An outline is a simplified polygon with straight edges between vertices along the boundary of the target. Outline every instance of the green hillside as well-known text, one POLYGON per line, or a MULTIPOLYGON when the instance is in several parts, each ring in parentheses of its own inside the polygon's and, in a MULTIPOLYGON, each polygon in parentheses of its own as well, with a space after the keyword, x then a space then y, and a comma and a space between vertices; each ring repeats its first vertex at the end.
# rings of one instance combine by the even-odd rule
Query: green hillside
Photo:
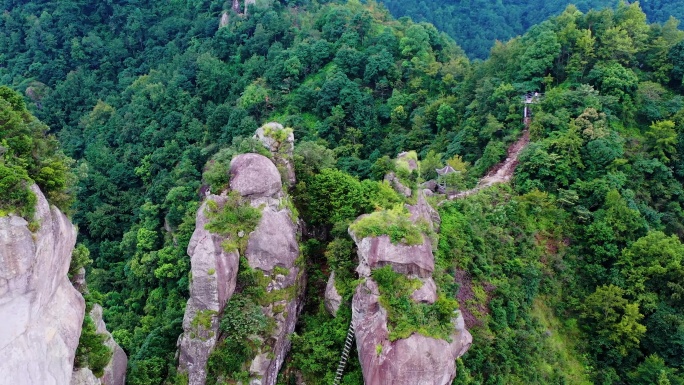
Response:
MULTIPOLYGON (((437 256, 443 293, 459 300, 475 340, 471 349, 458 363, 457 384, 684 384, 684 288, 684 158, 684 35, 675 20, 650 25, 638 4, 584 13, 573 7, 530 28, 523 36, 495 45, 488 60, 471 62, 453 40, 430 24, 394 18, 379 3, 257 2, 245 16, 229 13, 228 25, 218 28, 224 2, 194 1, 24 2, 5 0, 0 25, 0 83, 25 95, 23 105, 15 94, 0 90, 0 133, 3 147, 17 136, 14 121, 31 136, 44 135, 23 106, 44 122, 74 164, 60 158, 58 164, 71 168, 75 180, 47 178, 57 193, 69 186, 75 198, 72 218, 93 262, 86 275, 93 298, 102 304, 107 327, 129 356, 128 385, 177 384, 175 354, 190 282, 187 250, 203 185, 224 183, 219 169, 236 154, 254 150, 251 134, 262 124, 274 120, 294 129, 297 185, 291 194, 300 216, 312 230, 302 241, 309 277, 306 303, 280 383, 292 384, 299 375, 309 384, 331 384, 351 314, 348 302, 335 319, 320 305, 328 271, 336 269, 347 301, 355 284, 355 249, 345 229, 358 215, 405 202, 380 181, 392 169, 412 187, 437 175, 433 170, 448 163, 462 172, 450 187, 467 190, 507 155, 506 149, 523 134, 523 94, 536 91, 545 94, 533 108, 529 145, 522 152, 512 181, 440 206, 442 225, 437 256), (389 158, 414 149, 420 161, 419 173, 401 172, 389 158)), ((54 145, 50 140, 36 150, 1 154, 0 171, 22 165, 19 181, 41 180, 37 167, 53 160, 41 147, 54 145)), ((24 204, 25 185, 0 173, 0 214, 24 204)), ((362 384, 359 362, 352 362, 342 383, 362 384)))
MULTIPOLYGON (((560 14, 571 3, 584 12, 594 9, 601 9, 617 6, 619 0, 578 0, 574 1, 544 0, 502 0, 498 1, 486 0, 407 1, 403 0, 384 0, 383 2, 395 17, 407 16, 416 21, 425 21, 434 24, 440 31, 444 31, 456 40, 471 58, 486 59, 496 40, 505 41, 516 36, 524 34, 528 29, 552 16, 560 14)), ((672 16, 680 20, 684 19, 684 2, 680 0, 643 0, 639 2, 650 22, 665 22, 672 16)))

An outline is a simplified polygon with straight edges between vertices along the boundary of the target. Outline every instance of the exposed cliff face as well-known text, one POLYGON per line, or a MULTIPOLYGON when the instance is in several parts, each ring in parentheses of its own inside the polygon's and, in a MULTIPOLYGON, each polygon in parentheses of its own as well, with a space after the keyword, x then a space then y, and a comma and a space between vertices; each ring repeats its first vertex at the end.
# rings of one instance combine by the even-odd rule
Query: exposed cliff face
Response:
POLYGON ((107 329, 102 317, 103 308, 96 303, 89 314, 95 324, 97 333, 106 335, 104 343, 112 352, 112 357, 107 365, 103 370, 104 373, 100 379, 96 377, 89 368, 82 368, 75 370, 72 374, 70 385, 124 385, 125 381, 127 365, 127 356, 121 347, 116 343, 107 329))
POLYGON ((0 373, 0 384, 26 385, 63 385, 70 383, 75 352, 78 343, 85 310, 85 302, 80 293, 72 286, 67 277, 71 256, 76 240, 76 230, 65 215, 56 208, 50 206, 40 190, 35 185, 30 188, 38 198, 35 219, 41 226, 34 234, 30 230, 26 220, 12 215, 0 218, 0 321, 0 373))
MULTIPOLYGON (((352 304, 352 322, 354 326, 359 357, 366 385, 442 385, 451 384, 456 374, 455 360, 466 352, 472 342, 472 337, 465 327, 459 311, 453 318, 454 329, 449 341, 428 337, 414 333, 407 338, 390 341, 389 337, 387 312, 379 302, 380 292, 377 283, 370 277, 373 269, 390 265, 394 271, 422 281, 423 285, 411 295, 411 299, 417 303, 434 303, 437 299, 437 288, 431 276, 434 269, 434 259, 431 240, 425 235, 422 244, 411 246, 400 244, 393 244, 389 236, 359 238, 350 230, 351 235, 358 247, 359 263, 357 271, 361 277, 366 277, 365 282, 357 287, 352 304)), ((417 204, 412 206, 407 205, 412 222, 427 221, 432 229, 439 229, 439 215, 426 201, 423 194, 419 192, 417 204)))
POLYGON ((60 210, 50 205, 38 187, 34 185, 30 188, 37 198, 34 222, 40 225, 34 234, 29 229, 29 223, 22 218, 11 215, 0 218, 0 321, 0 373, 13 375, 0 377, 0 384, 27 385, 43 384, 47 385, 90 384, 123 385, 125 381, 127 358, 125 353, 111 337, 102 319, 102 307, 95 305, 91 314, 99 333, 107 335, 105 343, 113 352, 112 361, 105 367, 103 378, 96 378, 89 369, 85 368, 72 372, 76 350, 78 346, 85 310, 85 302, 79 290, 85 290, 85 273, 82 268, 74 279, 77 290, 67 277, 76 238, 76 228, 60 210))
POLYGON ((335 318, 342 302, 342 297, 338 292, 335 286, 335 275, 334 270, 330 276, 327 283, 325 292, 324 297, 325 298, 324 305, 327 311, 335 318))
POLYGON ((357 347, 362 367, 365 385, 450 385, 456 374, 455 360, 467 351, 472 341, 472 337, 465 328, 460 315, 456 316, 454 332, 451 337, 452 342, 428 337, 415 333, 405 339, 390 341, 387 326, 387 313, 378 301, 380 295, 377 284, 371 279, 367 279, 365 283, 358 286, 353 301, 352 321, 355 328, 357 347))
POLYGON ((126 354, 120 346, 116 343, 111 334, 106 328, 106 325, 103 319, 103 310, 101 306, 96 303, 90 313, 96 327, 97 333, 106 335, 104 343, 112 352, 112 356, 110 361, 104 369, 104 373, 99 382, 103 385, 124 385, 125 382, 128 359, 126 354))
POLYGON ((361 277, 370 276, 372 269, 378 268, 388 264, 392 265, 395 271, 407 275, 413 275, 425 278, 430 277, 434 269, 434 259, 432 253, 432 247, 428 238, 424 237, 423 243, 416 245, 393 244, 389 236, 385 235, 377 237, 368 237, 359 239, 354 233, 350 232, 350 234, 356 243, 358 248, 359 264, 357 271, 361 277))
MULTIPOLYGON (((291 345, 288 335, 292 333, 303 304, 302 297, 304 285, 304 274, 295 263, 299 255, 296 224, 292 213, 283 202, 287 198, 282 186, 281 175, 273 162, 264 156, 256 154, 242 154, 231 160, 229 189, 236 192, 251 206, 261 211, 261 217, 257 226, 251 233, 239 235, 247 238, 244 256, 250 268, 263 274, 266 279, 265 292, 274 298, 270 303, 261 303, 262 312, 274 321, 274 326, 251 362, 246 362, 244 367, 249 369, 251 385, 275 385, 278 372, 291 345)), ((203 385, 206 381, 206 366, 209 356, 216 346, 219 338, 219 323, 225 306, 235 291, 240 257, 237 251, 226 252, 221 244, 228 238, 210 232, 204 228, 208 221, 206 212, 208 201, 214 201, 220 208, 226 202, 228 191, 219 196, 210 195, 198 211, 196 229, 189 244, 188 253, 191 257, 192 280, 189 299, 184 319, 184 332, 179 341, 179 370, 188 373, 189 385, 203 385)))
POLYGON ((204 384, 206 380, 206 365, 209 355, 217 342, 219 323, 219 314, 223 309, 227 301, 234 293, 239 263, 239 256, 237 252, 226 252, 221 245, 225 238, 219 235, 210 233, 204 226, 209 222, 206 211, 209 200, 215 202, 221 207, 225 202, 226 196, 209 195, 198 211, 196 219, 196 228, 188 245, 188 254, 191 258, 191 270, 192 278, 190 286, 190 296, 186 308, 183 323, 184 332, 179 339, 179 370, 188 373, 189 385, 197 385, 204 384))

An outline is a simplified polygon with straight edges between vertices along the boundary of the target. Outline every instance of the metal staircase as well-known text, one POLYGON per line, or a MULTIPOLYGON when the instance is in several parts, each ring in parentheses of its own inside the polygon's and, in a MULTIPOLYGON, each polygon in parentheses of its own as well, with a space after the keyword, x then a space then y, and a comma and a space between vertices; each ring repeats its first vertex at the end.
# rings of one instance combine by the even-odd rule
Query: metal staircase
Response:
POLYGON ((353 345, 354 335, 354 330, 353 323, 350 322, 350 324, 347 335, 345 341, 344 347, 337 369, 335 379, 334 377, 333 385, 339 385, 343 375, 349 356, 351 349, 353 345))

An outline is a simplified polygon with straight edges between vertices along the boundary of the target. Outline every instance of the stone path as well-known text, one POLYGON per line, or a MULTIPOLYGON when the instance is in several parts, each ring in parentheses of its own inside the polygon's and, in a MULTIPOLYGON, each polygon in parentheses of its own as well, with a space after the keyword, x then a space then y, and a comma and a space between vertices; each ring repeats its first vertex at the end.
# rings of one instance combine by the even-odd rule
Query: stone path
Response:
POLYGON ((497 183, 505 183, 510 181, 518 163, 518 158, 523 149, 529 144, 529 131, 525 129, 521 137, 514 143, 510 146, 507 152, 507 158, 493 167, 478 183, 476 187, 472 189, 455 193, 449 194, 447 199, 451 200, 460 199, 476 193, 482 189, 497 183))

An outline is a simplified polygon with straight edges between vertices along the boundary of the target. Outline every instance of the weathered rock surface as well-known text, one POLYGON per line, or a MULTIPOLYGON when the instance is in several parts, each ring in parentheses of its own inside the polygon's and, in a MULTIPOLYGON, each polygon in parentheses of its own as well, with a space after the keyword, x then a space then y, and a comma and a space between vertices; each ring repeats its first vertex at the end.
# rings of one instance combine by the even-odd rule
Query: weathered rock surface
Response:
POLYGON ((256 198, 265 197, 276 197, 280 195, 282 191, 281 177, 275 165, 268 158, 258 154, 249 153, 236 156, 231 162, 230 169, 230 188, 244 197, 252 197, 256 198))
MULTIPOLYGON (((406 166, 408 167, 408 171, 411 172, 418 169, 418 162, 413 158, 411 153, 409 152, 402 152, 397 155, 397 160, 405 162, 406 166)), ((413 156, 415 156, 415 153, 413 153, 413 156)))
MULTIPOLYGON (((272 161, 259 154, 241 154, 232 159, 230 171, 230 188, 240 194, 253 207, 261 209, 261 219, 255 229, 249 234, 244 256, 251 268, 261 272, 271 280, 266 285, 266 292, 274 298, 273 302, 262 306, 263 313, 275 321, 275 326, 269 336, 265 338, 255 359, 246 363, 250 372, 250 385, 275 385, 280 368, 291 346, 289 335, 294 332, 296 322, 303 305, 304 274, 295 263, 299 255, 296 226, 289 209, 283 207, 284 194, 280 174, 272 161)), ((188 373, 189 385, 204 385, 206 381, 206 363, 217 342, 219 321, 226 303, 234 293, 239 265, 238 252, 226 253, 221 246, 226 237, 211 233, 204 228, 208 221, 204 211, 207 205, 206 201, 198 211, 196 229, 190 241, 188 253, 191 257, 192 280, 189 299, 183 323, 184 333, 179 340, 179 371, 188 373)), ((207 200, 214 200, 220 208, 226 201, 227 191, 220 196, 210 195, 207 200)))
POLYGON ((0 385, 60 385, 69 384, 72 374, 73 362, 80 335, 85 309, 84 299, 68 280, 67 274, 76 238, 76 230, 65 215, 56 208, 50 206, 38 187, 34 185, 31 189, 37 197, 35 220, 41 225, 34 234, 28 228, 28 223, 22 218, 11 215, 0 218, 0 374, 0 385))
POLYGON ((82 368, 72 372, 72 375, 70 385, 102 385, 99 379, 94 375, 90 369, 86 368, 82 368))
POLYGON ((358 350, 362 368, 365 385, 450 385, 456 374, 455 360, 466 352, 472 342, 472 336, 462 326, 462 322, 455 321, 456 327, 451 337, 452 342, 428 337, 415 333, 407 338, 390 342, 387 326, 387 313, 378 302, 379 292, 377 285, 372 279, 367 279, 365 283, 359 286, 354 296, 352 319, 354 325, 358 350))
POLYGON ((434 180, 430 180, 421 184, 420 187, 424 189, 429 190, 432 192, 436 192, 438 187, 438 185, 436 181, 434 180))
MULTIPOLYGON (((254 136, 272 153, 276 166, 282 172, 284 181, 291 187, 296 183, 296 178, 293 165, 294 135, 291 130, 287 131, 281 124, 275 122, 271 122, 264 125, 257 130, 254 136), (286 138, 281 141, 275 140, 277 135, 282 135, 286 138)), ((247 2, 244 6, 247 7, 247 2)))
POLYGON ((72 284, 76 290, 80 292, 80 293, 84 293, 87 288, 86 280, 85 275, 85 268, 81 267, 74 275, 71 280, 72 284))
POLYGON ((331 315, 336 316, 342 301, 342 298, 335 287, 335 274, 336 273, 332 272, 327 282, 326 288, 324 296, 325 296, 324 305, 326 309, 331 315))
MULTIPOLYGON (((295 298, 288 301, 279 301, 267 307, 266 314, 274 318, 276 322, 276 328, 267 342, 270 347, 270 351, 257 355, 250 366, 250 375, 251 373, 250 385, 275 385, 279 371, 291 347, 291 342, 288 336, 293 333, 300 313, 303 307, 302 291, 296 294, 295 298), (285 306, 285 310, 274 314, 274 309, 279 306, 285 306)), ((303 283, 300 278, 299 285, 303 283)))
POLYGON ((219 23, 219 28, 222 28, 227 26, 229 22, 229 17, 228 12, 224 11, 221 16, 219 23))
POLYGON ((294 332, 298 317, 303 307, 303 289, 305 285, 305 278, 295 263, 299 253, 299 248, 296 237, 296 228, 291 218, 291 214, 288 209, 279 210, 273 206, 267 206, 263 208, 261 221, 255 230, 251 234, 245 254, 251 268, 262 271, 265 275, 273 277, 266 287, 268 294, 277 291, 285 291, 285 298, 274 302, 262 307, 265 314, 275 320, 275 327, 261 348, 261 351, 250 364, 250 385, 275 385, 277 381, 277 375, 291 346, 289 335, 294 332), (277 274, 276 267, 280 268, 281 272, 277 274))
POLYGON ((268 206, 263 209, 260 222, 255 231, 250 234, 247 247, 245 254, 252 268, 257 268, 268 273, 272 272, 276 266, 283 268, 290 268, 294 263, 299 254, 299 249, 296 237, 296 228, 291 218, 288 210, 278 210, 275 208, 268 206))
MULTIPOLYGON (((352 319, 365 385, 450 385, 456 375, 455 360, 466 352, 472 342, 472 337, 466 329, 460 313, 451 321, 455 328, 448 341, 429 337, 416 333, 412 334, 407 338, 390 341, 389 337, 387 312, 379 302, 380 293, 378 286, 371 278, 371 271, 389 264, 395 272, 404 274, 412 278, 419 278, 423 285, 412 293, 411 298, 414 302, 431 304, 437 301, 437 287, 431 276, 434 269, 434 258, 430 239, 424 235, 422 244, 411 246, 400 244, 392 244, 389 235, 359 239, 350 229, 350 234, 356 243, 359 260, 357 271, 361 277, 366 277, 365 282, 357 287, 352 304, 352 319)), ((419 191, 416 205, 407 205, 413 224, 425 221, 435 230, 439 230, 440 216, 426 201, 423 193, 419 191)))
POLYGON ((359 265, 356 270, 359 275, 365 277, 370 276, 371 270, 376 268, 380 268, 388 264, 392 266, 394 271, 400 273, 425 278, 429 278, 434 270, 434 258, 432 254, 432 246, 430 241, 425 235, 423 243, 417 245, 393 244, 389 236, 385 235, 377 237, 369 237, 358 239, 352 231, 348 231, 357 245, 359 260, 359 265))
POLYGON ((106 326, 103 320, 103 309, 99 304, 95 304, 91 310, 90 315, 96 327, 97 333, 104 334, 106 337, 104 344, 110 348, 113 354, 110 361, 104 369, 104 374, 100 379, 101 385, 124 385, 125 383, 126 372, 128 359, 126 354, 113 338, 111 334, 106 328, 106 326))
POLYGON ((431 277, 426 279, 421 279, 422 283, 423 283, 421 287, 413 292, 410 298, 416 302, 432 304, 437 301, 437 288, 435 282, 431 277))
POLYGON ((407 197, 411 197, 412 193, 411 188, 404 185, 402 183, 399 179, 394 172, 390 172, 384 177, 384 181, 386 181, 398 192, 403 195, 407 197))
POLYGON ((411 219, 413 223, 418 223, 419 221, 423 221, 429 224, 431 230, 438 232, 441 224, 441 219, 438 212, 427 202, 423 191, 419 189, 417 196, 417 203, 414 205, 405 204, 407 209, 411 215, 410 219, 411 219))
POLYGON ((206 365, 209 355, 217 342, 219 321, 218 315, 234 292, 239 264, 239 256, 237 252, 227 253, 221 245, 225 238, 219 235, 211 233, 205 229, 208 219, 205 211, 207 207, 208 201, 214 201, 221 207, 225 202, 225 196, 210 195, 200 208, 196 218, 196 228, 190 240, 188 247, 188 254, 191 258, 191 270, 192 278, 190 286, 190 297, 187 304, 183 322, 184 332, 179 339, 179 370, 188 373, 189 385, 203 385, 206 380, 206 365))

